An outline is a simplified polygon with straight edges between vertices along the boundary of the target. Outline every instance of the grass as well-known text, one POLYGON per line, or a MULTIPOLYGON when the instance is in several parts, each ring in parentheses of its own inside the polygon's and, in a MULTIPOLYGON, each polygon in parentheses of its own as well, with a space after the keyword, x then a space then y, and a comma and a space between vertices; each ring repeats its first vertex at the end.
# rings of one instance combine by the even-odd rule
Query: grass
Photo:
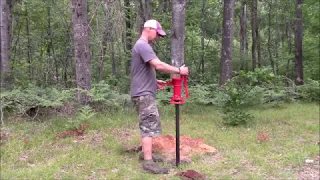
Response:
MULTIPOLYGON (((192 169, 207 175, 208 179, 296 179, 296 169, 302 166, 307 158, 315 158, 319 153, 319 104, 292 103, 278 106, 267 105, 248 110, 255 118, 253 123, 246 126, 236 127, 227 127, 222 124, 221 114, 213 107, 201 107, 183 106, 181 112, 181 135, 188 135, 194 138, 203 138, 205 143, 216 148, 219 152, 214 155, 198 155, 193 158, 193 163, 188 165, 182 165, 177 168, 173 168, 169 175, 154 175, 143 172, 140 167, 137 154, 123 152, 123 146, 137 145, 139 141, 139 134, 136 117, 133 111, 122 111, 117 113, 97 114, 89 120, 90 124, 85 135, 74 138, 55 139, 55 134, 64 130, 68 118, 57 117, 53 119, 48 119, 41 122, 23 121, 14 121, 6 122, 6 127, 2 127, 2 132, 9 132, 9 138, 1 144, 1 179, 140 179, 178 179, 174 174, 188 169, 192 169), (269 137, 269 141, 258 143, 257 136, 258 132, 263 132, 269 137)), ((163 134, 175 135, 174 106, 160 107, 162 118, 163 134)))

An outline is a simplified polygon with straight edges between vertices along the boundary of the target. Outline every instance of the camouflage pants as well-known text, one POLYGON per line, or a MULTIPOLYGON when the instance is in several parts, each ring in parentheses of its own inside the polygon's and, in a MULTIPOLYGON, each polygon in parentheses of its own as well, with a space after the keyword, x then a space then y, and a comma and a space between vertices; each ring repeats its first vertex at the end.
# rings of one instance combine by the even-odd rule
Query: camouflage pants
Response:
POLYGON ((145 95, 147 96, 133 97, 132 99, 133 103, 134 103, 139 120, 139 125, 140 129, 141 137, 150 137, 160 135, 161 131, 161 125, 159 113, 157 108, 156 103, 155 97, 154 97, 150 95, 145 95))

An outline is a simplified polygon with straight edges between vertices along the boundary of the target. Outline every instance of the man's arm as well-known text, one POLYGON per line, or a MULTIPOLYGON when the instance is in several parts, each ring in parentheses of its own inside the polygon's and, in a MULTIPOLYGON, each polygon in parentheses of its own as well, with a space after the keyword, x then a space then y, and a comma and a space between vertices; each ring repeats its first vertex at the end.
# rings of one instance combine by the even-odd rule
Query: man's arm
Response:
POLYGON ((156 70, 166 73, 174 74, 178 74, 180 73, 180 69, 177 67, 172 66, 166 63, 161 61, 157 58, 155 59, 153 59, 149 61, 150 65, 152 65, 156 70))

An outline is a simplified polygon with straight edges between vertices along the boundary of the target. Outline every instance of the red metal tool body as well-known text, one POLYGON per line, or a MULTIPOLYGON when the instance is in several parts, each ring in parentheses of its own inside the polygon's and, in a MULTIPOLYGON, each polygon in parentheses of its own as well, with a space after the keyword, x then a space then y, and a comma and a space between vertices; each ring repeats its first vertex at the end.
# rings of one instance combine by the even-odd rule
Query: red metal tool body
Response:
POLYGON ((185 96, 188 100, 189 96, 188 89, 188 84, 187 79, 188 81, 188 76, 184 75, 179 76, 181 77, 172 77, 172 81, 167 82, 167 84, 173 86, 173 95, 171 99, 170 104, 184 104, 185 102, 185 101, 181 94, 182 94, 182 82, 183 80, 183 84, 185 93, 185 96))

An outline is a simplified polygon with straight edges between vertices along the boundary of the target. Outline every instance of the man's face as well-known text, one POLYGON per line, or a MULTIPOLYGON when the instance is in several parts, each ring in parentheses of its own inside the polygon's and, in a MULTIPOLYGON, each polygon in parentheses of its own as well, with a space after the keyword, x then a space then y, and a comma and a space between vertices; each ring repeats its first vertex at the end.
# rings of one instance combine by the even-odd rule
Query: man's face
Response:
POLYGON ((159 37, 158 33, 157 33, 156 29, 150 28, 149 31, 149 37, 151 41, 157 40, 159 37))

